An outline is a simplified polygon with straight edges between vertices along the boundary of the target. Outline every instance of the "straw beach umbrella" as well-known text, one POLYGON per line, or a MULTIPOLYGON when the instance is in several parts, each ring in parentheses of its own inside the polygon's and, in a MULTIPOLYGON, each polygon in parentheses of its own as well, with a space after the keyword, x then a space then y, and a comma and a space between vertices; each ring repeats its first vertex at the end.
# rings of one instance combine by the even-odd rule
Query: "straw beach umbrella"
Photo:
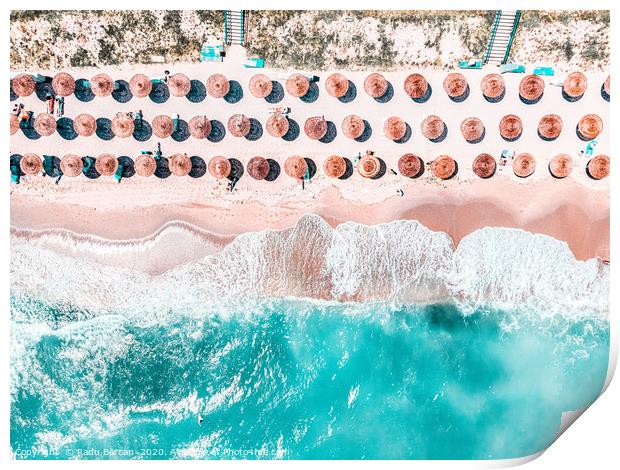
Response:
POLYGON ((135 126, 134 120, 125 113, 121 113, 114 117, 112 121, 111 127, 112 131, 116 137, 122 138, 126 138, 131 136, 134 132, 135 126))
POLYGON ((578 124, 577 129, 577 135, 583 140, 590 140, 594 139, 602 132, 603 128, 603 124, 602 120, 598 115, 594 114, 587 114, 581 118, 578 124))
POLYGON ((307 77, 301 74, 297 73, 291 75, 286 81, 285 87, 287 92, 292 96, 300 98, 307 94, 310 88, 310 83, 307 77))
POLYGON ((144 74, 139 73, 134 75, 130 80, 129 85, 131 92, 134 97, 141 98, 147 97, 151 93, 152 89, 152 83, 148 76, 144 74))
POLYGON ((65 72, 60 72, 55 75, 52 80, 52 87, 55 95, 64 97, 72 95, 74 93, 76 84, 74 78, 69 74, 65 72))
POLYGON ((266 128, 268 133, 273 137, 280 138, 287 134, 289 127, 289 122, 288 118, 284 115, 280 114, 272 114, 268 119, 266 123, 266 128))
POLYGON ((284 167, 285 173, 290 177, 294 179, 302 179, 305 175, 308 169, 308 166, 304 158, 297 156, 291 156, 286 159, 284 167))
POLYGON ((398 141, 404 137, 407 131, 407 127, 405 121, 398 117, 392 116, 385 121, 384 126, 384 132, 385 136, 394 141, 398 141))
POLYGON ((502 138, 508 141, 513 141, 518 139, 521 135, 523 129, 521 119, 517 116, 513 114, 510 114, 505 116, 500 120, 499 127, 500 134, 502 138))
POLYGON ((342 124, 342 129, 345 136, 351 139, 357 139, 364 133, 365 129, 365 125, 364 120, 360 117, 356 115, 349 115, 343 119, 342 124))
POLYGON ((16 133, 20 128, 20 125, 18 116, 12 113, 10 113, 10 134, 12 135, 16 133))
POLYGON ((43 168, 43 164, 41 158, 37 154, 31 153, 23 155, 20 161, 20 167, 21 171, 27 175, 34 176, 42 173, 43 168))
POLYGON ((455 175, 457 171, 457 167, 456 163, 454 159, 447 155, 441 155, 435 158, 431 164, 431 170, 433 175, 441 179, 446 180, 451 178, 455 175))
POLYGON ((36 89, 36 85, 32 76, 28 74, 19 74, 11 80, 12 87, 15 94, 20 97, 26 97, 31 95, 36 89))
POLYGON ((329 177, 337 179, 343 176, 346 171, 347 166, 345 160, 340 156, 336 155, 332 155, 324 161, 323 167, 325 174, 329 177))
POLYGON ((421 126, 420 125, 423 136, 432 141, 435 141, 444 135, 446 128, 445 124, 439 116, 433 115, 429 115, 422 121, 421 126))
POLYGON ((307 119, 304 125, 304 131, 308 137, 314 140, 319 140, 325 136, 327 132, 327 121, 321 116, 315 116, 307 119))
POLYGON ((91 136, 95 133, 97 126, 96 121, 94 117, 90 115, 85 113, 81 113, 75 117, 73 124, 75 132, 81 136, 86 137, 91 136))
POLYGON ((349 87, 349 82, 347 78, 341 73, 333 73, 327 78, 325 83, 325 87, 328 93, 332 96, 336 98, 340 98, 344 96, 347 92, 349 87))
POLYGON ((534 158, 531 154, 527 153, 520 153, 514 158, 512 166, 514 174, 519 177, 524 178, 529 176, 534 173, 536 166, 536 162, 534 158))
POLYGON ((468 88, 468 84, 466 79, 464 75, 460 73, 451 73, 446 76, 443 83, 443 87, 448 96, 454 101, 461 101, 467 97, 468 88))
POLYGON ((251 124, 249 118, 242 114, 233 114, 229 119, 227 125, 228 130, 233 136, 238 137, 245 137, 249 133, 251 128, 251 124))
POLYGON ((176 153, 169 158, 169 168, 172 174, 180 177, 188 175, 192 168, 192 163, 190 158, 185 154, 176 153))
POLYGON ((367 154, 358 161, 357 168, 358 171, 362 177, 371 179, 376 177, 379 173, 381 168, 381 164, 378 158, 372 155, 367 154))
POLYGON ((222 98, 228 94, 230 90, 230 84, 228 80, 224 75, 220 74, 214 74, 208 77, 206 84, 208 92, 212 97, 217 98, 222 98))
POLYGON ((50 136, 56 131, 57 125, 56 120, 53 115, 46 113, 42 113, 37 115, 35 119, 34 126, 36 132, 42 136, 50 136))
POLYGON ((497 102, 501 100, 505 93, 505 82, 502 76, 499 74, 492 73, 484 76, 481 82, 481 88, 483 95, 487 101, 493 102, 497 102))
POLYGON ((587 172, 591 178, 598 180, 602 179, 608 176, 609 174, 610 158, 606 155, 601 155, 596 156, 589 161, 587 167, 587 172))
POLYGON ((252 95, 257 98, 265 98, 271 94, 273 90, 273 84, 270 78, 264 74, 255 74, 250 80, 249 84, 249 88, 252 95))
POLYGON ((142 177, 147 177, 152 175, 155 173, 157 166, 157 162, 153 156, 145 154, 140 154, 135 160, 134 165, 135 173, 142 177))
POLYGON ((460 128, 462 134, 465 140, 470 143, 478 143, 484 138, 485 130, 484 126, 482 122, 479 118, 473 117, 468 117, 462 121, 460 128))
POLYGON ((560 134, 564 125, 560 116, 556 114, 549 114, 542 117, 538 125, 538 133, 541 138, 545 140, 553 140, 557 138, 560 134))
POLYGON ((406 78, 404 82, 404 89, 407 95, 414 99, 419 99, 423 98, 426 94, 428 90, 428 83, 424 76, 418 73, 413 73, 406 78))
POLYGON ((171 94, 176 97, 182 97, 186 96, 189 92, 191 88, 191 82, 189 78, 185 75, 181 73, 175 73, 169 77, 168 84, 169 89, 171 94))
POLYGON ((566 99, 570 101, 575 101, 581 98, 585 92, 587 88, 588 84, 587 79, 583 73, 579 72, 573 72, 568 75, 564 81, 563 86, 563 94, 566 99))
POLYGON ((556 178, 564 178, 568 176, 572 171, 573 167, 573 163, 572 159, 569 155, 565 154, 559 154, 554 156, 551 160, 549 164, 549 170, 552 175, 556 178))
POLYGON ((496 168, 496 162, 494 158, 490 154, 486 153, 482 153, 476 157, 472 165, 473 171, 478 177, 485 179, 489 178, 495 174, 496 168))
POLYGON ((199 139, 204 139, 208 137, 211 133, 212 127, 210 120, 205 116, 194 116, 190 121, 188 125, 190 133, 194 138, 199 139))
POLYGON ((111 154, 102 154, 97 157, 95 163, 95 168, 101 176, 110 176, 114 175, 118 168, 118 162, 115 156, 111 154))
POLYGON ((539 101, 544 92, 545 85, 543 79, 537 75, 532 74, 527 76, 526 76, 520 81, 519 88, 519 94, 522 101, 527 104, 533 104, 539 101))
POLYGON ((211 158, 208 164, 208 171, 214 178, 218 179, 222 179, 226 178, 230 175, 232 168, 230 161, 226 158, 222 156, 216 156, 211 158))
POLYGON ((247 171, 251 177, 257 180, 264 180, 268 175, 270 171, 270 165, 268 161, 264 158, 260 156, 255 156, 250 159, 247 165, 247 171))
POLYGON ((410 178, 414 178, 420 175, 423 168, 423 164, 422 159, 418 156, 412 153, 408 153, 400 157, 398 163, 398 167, 399 173, 406 177, 410 178))
POLYGON ((82 173, 83 167, 83 163, 82 159, 78 156, 73 154, 68 154, 62 157, 60 164, 60 169, 63 175, 70 177, 76 177, 82 173))
POLYGON ((114 89, 114 82, 112 78, 108 75, 104 73, 100 73, 92 77, 90 81, 90 86, 91 90, 96 96, 101 97, 110 96, 114 89))
POLYGON ((152 125, 152 129, 154 134, 159 138, 165 138, 171 136, 173 132, 174 126, 172 119, 166 115, 159 115, 154 118, 152 125))
POLYGON ((365 78, 364 85, 364 90, 370 97, 375 98, 379 98, 385 95, 388 89, 389 84, 388 83, 384 76, 378 73, 372 73, 365 78))

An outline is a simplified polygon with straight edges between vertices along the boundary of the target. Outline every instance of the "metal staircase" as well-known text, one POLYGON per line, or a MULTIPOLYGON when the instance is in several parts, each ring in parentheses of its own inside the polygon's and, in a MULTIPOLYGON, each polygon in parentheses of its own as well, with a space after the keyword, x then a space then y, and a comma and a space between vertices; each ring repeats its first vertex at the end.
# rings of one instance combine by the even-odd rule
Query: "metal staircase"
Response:
POLYGON ((484 60, 484 64, 503 64, 507 62, 510 51, 521 14, 519 10, 510 11, 506 10, 498 10, 494 22, 491 37, 486 52, 484 60))
POLYGON ((243 10, 235 11, 231 10, 227 10, 224 12, 225 32, 225 43, 228 45, 239 45, 243 46, 245 42, 245 16, 243 10))

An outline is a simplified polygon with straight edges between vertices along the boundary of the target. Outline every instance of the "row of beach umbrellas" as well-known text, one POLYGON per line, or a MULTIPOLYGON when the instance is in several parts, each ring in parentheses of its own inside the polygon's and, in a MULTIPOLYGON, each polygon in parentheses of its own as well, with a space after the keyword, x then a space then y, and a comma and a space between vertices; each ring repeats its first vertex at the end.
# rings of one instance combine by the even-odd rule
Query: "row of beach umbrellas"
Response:
MULTIPOLYGON (((545 82, 539 75, 531 74, 523 77, 519 85, 519 96, 525 104, 534 104, 541 99, 545 90, 545 82)), ((432 94, 432 87, 421 73, 411 73, 404 81, 403 86, 406 93, 413 101, 426 102, 432 94)), ((443 88, 448 97, 456 102, 464 101, 469 96, 470 86, 465 76, 461 73, 456 72, 447 74, 443 82, 443 88)), ((494 72, 484 76, 479 86, 485 99, 490 102, 500 102, 505 95, 506 88, 503 76, 494 72)), ((577 101, 583 96, 588 86, 588 80, 584 74, 577 71, 569 74, 565 79, 562 86, 562 93, 565 99, 572 102, 577 101)), ((381 73, 371 73, 364 81, 364 90, 371 97, 382 102, 394 91, 389 81, 381 73)), ((333 73, 325 80, 325 88, 329 95, 342 100, 347 97, 355 86, 343 73, 333 73)), ((293 97, 302 98, 310 93, 312 82, 308 76, 295 72, 286 79, 285 90, 293 97)), ((113 78, 103 72, 94 76, 87 82, 93 94, 100 97, 110 96, 117 85, 113 78)), ((249 80, 249 89, 252 95, 258 98, 268 98, 274 90, 274 81, 265 74, 256 74, 249 80)), ((61 72, 52 77, 51 84, 54 94, 58 96, 71 96, 76 90, 76 80, 67 72, 61 72)), ((222 74, 216 73, 206 79, 206 91, 214 98, 223 98, 230 92, 230 80, 222 74)), ((186 97, 192 88, 192 80, 182 73, 176 73, 169 76, 167 85, 171 95, 177 97, 186 97)), ((145 74, 137 73, 129 80, 129 89, 134 97, 141 98, 149 96, 153 89, 153 80, 145 74)), ((32 75, 23 73, 15 76, 11 81, 12 89, 17 96, 24 97, 31 95, 37 87, 32 75)), ((608 101, 610 96, 610 76, 601 84, 601 94, 608 101)))
MULTIPOLYGON (((160 163, 165 162, 170 173, 180 177, 190 174, 194 164, 191 158, 184 154, 177 153, 166 158, 162 157, 157 158, 149 154, 140 154, 132 163, 135 173, 144 178, 155 174, 160 163)), ((86 165, 94 159, 94 167, 100 176, 114 176, 119 167, 119 160, 114 155, 106 153, 96 157, 82 157, 72 154, 65 155, 60 161, 60 171, 63 176, 75 177, 86 171, 86 165)), ((370 152, 358 159, 356 169, 363 178, 377 179, 385 173, 385 162, 370 152)), ((284 170, 287 175, 296 180, 307 179, 312 176, 310 170, 314 164, 311 159, 298 156, 290 156, 285 161, 284 170)), ((429 167, 433 176, 445 180, 453 178, 458 173, 458 165, 455 159, 447 155, 440 155, 430 162, 429 167)), ((398 159, 398 173, 408 178, 417 178, 424 173, 426 165, 421 157, 412 153, 407 153, 398 159)), ((332 155, 325 159, 323 166, 324 172, 329 178, 342 179, 349 170, 349 176, 353 166, 349 159, 338 155, 332 155)), ((209 160, 207 168, 211 176, 217 179, 239 177, 238 171, 233 173, 233 160, 222 156, 215 156, 209 160)), ((256 180, 265 180, 272 171, 273 165, 278 165, 276 161, 256 155, 247 162, 246 169, 249 175, 256 180)), ((512 170, 517 177, 525 178, 533 174, 536 168, 536 159, 529 153, 520 153, 515 156, 512 162, 512 170)), ((472 167, 474 173, 481 178, 490 178, 496 173, 497 167, 496 159, 488 153, 482 153, 475 158, 472 167)), ((564 178, 570 175, 574 166, 572 157, 566 154, 557 154, 551 160, 548 166, 550 174, 556 178, 564 178)), ((587 163, 586 172, 591 178, 599 180, 609 176, 609 156, 600 154, 594 157, 587 163)), ((43 161, 37 154, 29 153, 22 156, 19 161, 20 170, 25 174, 33 176, 41 174, 43 170, 43 161)))
MULTIPOLYGON (((438 115, 429 115, 420 123, 421 134, 431 142, 440 142, 447 136, 447 125, 438 115)), ((597 114, 587 114, 580 119, 576 127, 576 133, 584 141, 595 139, 603 130, 603 121, 597 114)), ((556 114, 547 114, 541 118, 538 124, 537 131, 541 139, 549 141, 558 138, 564 126, 562 118, 556 114)), ((505 141, 516 141, 523 133, 523 123, 519 116, 510 114, 502 117, 499 123, 499 133, 505 141)), ((484 123, 478 117, 468 117, 461 122, 460 131, 464 139, 470 143, 477 143, 483 140, 486 130, 484 123)), ((360 115, 349 115, 342 120, 341 127, 343 134, 350 139, 359 139, 367 132, 369 124, 360 115)), ((391 116, 384 122, 383 131, 387 138, 397 142, 402 140, 411 130, 405 120, 397 116, 391 116)), ((127 138, 133 135, 136 128, 136 120, 125 113, 120 113, 111 120, 111 130, 116 137, 127 138)), ((322 116, 315 116, 307 119, 304 125, 304 132, 310 139, 321 140, 328 134, 328 121, 322 116)), ((288 133, 291 126, 289 118, 282 114, 273 114, 267 119, 266 128, 269 135, 281 139, 288 133)), ((228 119, 227 128, 234 137, 245 137, 251 132, 252 119, 243 114, 234 114, 228 119)), ((91 115, 83 113, 76 116, 72 123, 75 133, 85 137, 92 136, 97 131, 97 120, 91 115)), ((188 122, 188 129, 191 136, 198 139, 208 138, 212 131, 212 121, 205 116, 195 116, 188 122)), ((151 121, 151 128, 156 137, 163 139, 169 137, 173 134, 175 126, 173 119, 167 115, 158 115, 151 121)), ((34 128, 40 136, 50 136, 57 130, 57 122, 52 114, 42 113, 35 117, 34 128)), ((14 114, 10 114, 10 130, 12 136, 20 129, 19 117, 14 114)))

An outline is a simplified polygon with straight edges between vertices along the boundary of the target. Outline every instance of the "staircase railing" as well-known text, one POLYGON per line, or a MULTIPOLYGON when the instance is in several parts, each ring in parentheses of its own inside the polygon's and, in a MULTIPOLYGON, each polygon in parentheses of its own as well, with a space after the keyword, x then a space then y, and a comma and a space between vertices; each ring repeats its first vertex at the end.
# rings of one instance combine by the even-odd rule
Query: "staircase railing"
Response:
POLYGON ((504 65, 508 60, 509 54, 515 37, 517 28, 520 20, 521 12, 520 10, 517 10, 513 25, 513 30, 512 28, 510 39, 506 49, 506 54, 505 52, 504 58, 502 62, 504 65))
POLYGON ((498 10, 495 17, 492 29, 491 38, 490 38, 486 53, 485 54, 484 60, 484 64, 487 64, 488 62, 491 51, 495 38, 497 30, 501 16, 501 10, 498 10))

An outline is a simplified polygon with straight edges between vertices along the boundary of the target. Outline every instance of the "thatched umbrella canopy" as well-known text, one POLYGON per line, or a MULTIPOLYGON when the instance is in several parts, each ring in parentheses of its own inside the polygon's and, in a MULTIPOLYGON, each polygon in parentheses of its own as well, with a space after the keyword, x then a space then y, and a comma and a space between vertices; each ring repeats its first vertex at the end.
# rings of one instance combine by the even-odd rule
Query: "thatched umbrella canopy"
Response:
POLYGON ((41 113, 36 116, 34 126, 36 132, 42 136, 50 136, 56 131, 57 125, 56 120, 53 115, 46 113, 41 113))
POLYGON ((460 73, 451 73, 446 76, 443 83, 443 87, 449 97, 453 98, 457 98, 462 96, 466 93, 467 87, 467 81, 464 75, 460 73))
POLYGON ((28 74, 19 74, 11 80, 12 87, 15 94, 20 97, 26 97, 31 95, 36 89, 36 85, 32 76, 28 74))
POLYGON ((439 157, 435 158, 431 164, 431 170, 434 176, 444 180, 452 178, 455 174, 457 170, 456 163, 454 159, 447 155, 440 155, 439 157))
POLYGON ((43 169, 43 164, 41 158, 37 154, 31 153, 23 155, 20 161, 20 167, 21 171, 27 175, 35 176, 41 173, 43 169))
POLYGON ((556 154, 551 160, 549 164, 549 170, 552 175, 557 178, 564 178, 568 176, 572 171, 573 167, 573 160, 569 155, 565 154, 556 154))
POLYGON ((96 96, 103 97, 111 95, 114 89, 114 80, 108 75, 104 73, 100 73, 92 77, 90 81, 90 86, 91 90, 96 96))
POLYGON ((406 78, 404 82, 404 89, 407 95, 414 99, 418 99, 423 97, 426 93, 428 89, 428 83, 424 76, 418 73, 413 73, 406 78))
POLYGON ((347 92, 349 87, 349 82, 347 78, 341 73, 333 73, 327 78, 325 83, 325 87, 328 93, 332 96, 336 98, 340 98, 344 96, 347 92))
POLYGON ((168 137, 172 134, 174 129, 174 125, 172 120, 169 116, 165 115, 158 115, 153 119, 152 126, 153 133, 159 138, 164 138, 168 137))
POLYGON ((16 133, 19 130, 20 126, 19 120, 18 116, 13 113, 10 113, 10 134, 12 135, 16 133))
POLYGON ((413 178, 419 175, 423 167, 422 159, 418 156, 412 153, 408 153, 400 157, 398 164, 398 169, 400 173, 404 176, 409 178, 413 178))
POLYGON ((527 153, 520 153, 514 158, 512 166, 513 166, 513 171, 516 176, 523 178, 527 177, 534 173, 536 167, 536 163, 535 159, 531 154, 527 153))
POLYGON ((267 75, 263 74, 255 74, 250 80, 249 85, 249 89, 252 95, 258 98, 265 98, 271 94, 273 90, 273 84, 271 79, 267 75))
POLYGON ((505 139, 510 141, 515 140, 520 137, 523 129, 521 119, 517 116, 513 114, 505 115, 500 121, 499 126, 500 135, 505 139))
POLYGON ((495 174, 496 168, 496 162, 493 156, 487 153, 482 153, 475 158, 472 168, 474 173, 481 178, 485 179, 489 178, 495 174))
POLYGON ((75 79, 69 74, 65 72, 60 72, 55 75, 52 80, 52 87, 55 95, 64 97, 72 95, 74 93, 76 84, 75 83, 75 79))
POLYGON ((302 179, 305 175, 308 169, 308 166, 304 158, 299 156, 291 156, 286 159, 284 167, 285 173, 289 176, 294 179, 302 179))
POLYGON ((81 174, 83 170, 83 163, 82 159, 78 156, 73 154, 68 154, 62 157, 60 164, 60 169, 63 175, 70 177, 75 177, 81 174))
POLYGON ((552 140, 557 138, 560 134, 564 125, 560 116, 556 114, 549 114, 542 117, 538 125, 538 132, 541 137, 548 140, 552 140))
POLYGON ((497 99, 504 94, 505 90, 505 82, 503 78, 500 74, 491 73, 484 76, 481 82, 481 89, 484 96, 492 100, 497 99))
POLYGON ((264 180, 268 175, 270 171, 270 165, 268 161, 264 158, 260 156, 255 156, 250 159, 247 165, 247 170, 249 175, 253 178, 257 180, 264 180))
POLYGON ((422 121, 421 126, 421 131, 424 136, 425 137, 430 140, 435 140, 442 136, 445 130, 445 124, 439 116, 433 115, 429 115, 422 121))
POLYGON ((130 137, 133 133, 135 128, 135 124, 133 118, 124 113, 119 114, 113 118, 111 126, 112 131, 116 137, 123 138, 130 137))
POLYGON ((365 178, 372 178, 376 177, 379 173, 381 168, 381 164, 378 158, 369 154, 367 154, 359 160, 357 165, 357 169, 361 176, 365 178))
POLYGON ((192 168, 192 163, 190 158, 185 154, 176 153, 169 158, 169 168, 172 174, 180 177, 188 175, 192 168))
POLYGON ((308 137, 315 140, 319 140, 325 136, 327 132, 327 121, 321 116, 315 116, 307 119, 304 125, 304 131, 308 137))
POLYGON ((594 179, 599 180, 604 178, 609 175, 610 168, 610 160, 608 156, 600 154, 596 156, 589 161, 587 166, 588 174, 594 179))
POLYGON ((342 124, 342 129, 345 136, 352 139, 357 139, 364 133, 365 129, 365 125, 364 120, 360 117, 356 115, 349 115, 343 119, 342 124))
POLYGON ((230 175, 232 168, 230 161, 226 158, 222 156, 216 156, 211 158, 208 164, 208 168, 209 172, 214 178, 218 179, 222 179, 226 178, 230 175))
POLYGON ((114 155, 105 153, 107 154, 102 154, 97 157, 95 163, 95 168, 101 176, 113 176, 118 168, 118 161, 114 155))
POLYGON ((540 76, 534 74, 530 74, 532 75, 525 76, 521 81, 519 85, 519 93, 522 99, 527 101, 534 102, 538 100, 543 95, 545 86, 544 81, 540 76))
POLYGON ((153 156, 145 154, 141 154, 135 159, 134 164, 134 168, 137 175, 144 177, 152 176, 155 172, 157 167, 157 162, 153 156))
POLYGON ((86 137, 91 136, 95 133, 97 126, 96 121, 94 117, 90 115, 85 113, 81 113, 75 117, 73 124, 75 132, 81 136, 86 137))
POLYGON ((207 87, 208 93, 215 98, 222 98, 228 94, 230 90, 230 84, 228 80, 225 75, 219 74, 214 74, 209 76, 206 83, 207 87))
POLYGON ((208 137, 211 133, 212 127, 210 120, 205 116, 195 116, 190 120, 188 125, 190 133, 194 138, 200 139, 204 139, 208 137))
POLYGON ((336 155, 330 155, 324 162, 323 166, 325 174, 329 177, 337 179, 344 175, 347 166, 345 161, 343 157, 336 155))
POLYGON ((233 114, 229 119, 227 125, 228 130, 233 136, 238 137, 245 137, 249 133, 251 128, 251 124, 249 118, 242 114, 233 114))
POLYGON ((139 73, 134 75, 130 80, 129 85, 131 92, 134 97, 141 98, 147 97, 151 93, 152 89, 152 82, 147 75, 139 73))
POLYGON ((610 96, 610 76, 609 74, 603 85, 603 89, 605 93, 609 96, 610 96))
POLYGON ((307 94, 310 87, 310 83, 307 77, 301 74, 292 74, 286 81, 285 86, 286 90, 291 96, 300 98, 307 94))
POLYGON ((591 140, 595 138, 602 132, 603 128, 603 124, 602 120, 598 115, 594 114, 587 114, 581 118, 578 124, 578 135, 585 140, 591 140))
POLYGON ((469 142, 479 142, 484 136, 485 130, 484 126, 482 122, 479 118, 473 117, 468 117, 462 121, 460 128, 462 134, 465 140, 469 142))
POLYGON ((382 74, 376 73, 372 73, 367 76, 364 82, 364 90, 370 97, 375 98, 379 98, 385 95, 388 89, 389 83, 382 74))
POLYGON ((181 73, 175 73, 169 77, 168 84, 169 89, 171 94, 176 97, 182 97, 186 96, 189 92, 191 88, 191 82, 189 78, 185 75, 181 73))
POLYGON ((587 88, 588 84, 586 76, 580 72, 573 72, 568 75, 564 81, 563 86, 563 92, 570 98, 577 98, 582 96, 585 92, 587 88))
POLYGON ((289 128, 289 122, 288 118, 284 115, 280 114, 272 114, 268 119, 266 123, 266 127, 267 131, 270 135, 274 137, 279 138, 283 137, 288 132, 289 128))
POLYGON ((403 138, 407 131, 407 127, 405 121, 398 117, 392 116, 385 121, 384 126, 384 132, 385 136, 392 140, 397 141, 403 138))

